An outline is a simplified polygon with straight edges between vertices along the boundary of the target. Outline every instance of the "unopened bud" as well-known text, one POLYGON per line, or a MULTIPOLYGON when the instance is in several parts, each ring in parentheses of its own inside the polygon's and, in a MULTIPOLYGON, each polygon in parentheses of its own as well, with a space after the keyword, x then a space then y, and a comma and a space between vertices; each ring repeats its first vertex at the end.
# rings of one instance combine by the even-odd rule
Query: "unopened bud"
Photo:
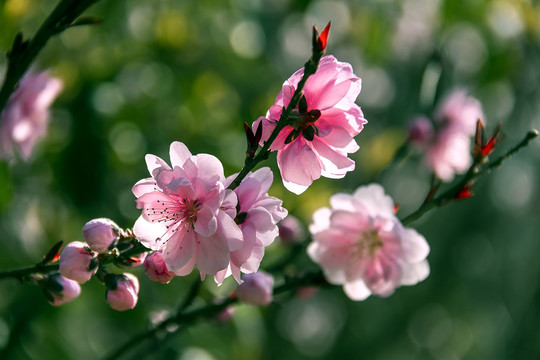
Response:
POLYGON ((300 221, 295 217, 289 214, 285 219, 278 223, 279 236, 283 243, 287 244, 291 244, 301 242, 304 237, 305 231, 300 221))
POLYGON ((238 286, 236 293, 239 300, 247 304, 261 306, 269 305, 272 301, 273 289, 274 280, 272 276, 262 271, 256 273, 244 275, 242 284, 238 286))
POLYGON ((129 273, 125 273, 121 275, 115 275, 115 288, 112 281, 108 282, 107 286, 112 288, 108 288, 106 294, 106 299, 113 310, 122 311, 133 309, 137 303, 139 288, 139 282, 137 277, 129 273))
POLYGON ((159 282, 163 284, 169 283, 175 275, 174 272, 169 271, 165 263, 161 252, 154 252, 146 257, 144 261, 144 265, 145 271, 147 275, 151 280, 159 282))
POLYGON ((76 281, 80 284, 82 284, 89 280, 97 271, 97 266, 91 266, 95 255, 88 247, 85 243, 75 241, 70 243, 65 247, 60 255, 59 263, 59 272, 65 277, 76 281))
POLYGON ((116 223, 109 219, 105 218, 97 218, 99 219, 94 219, 86 223, 82 230, 86 242, 91 249, 99 253, 103 253, 107 252, 113 243, 118 237, 119 227, 116 223))
POLYGON ((55 274, 48 277, 44 289, 45 293, 50 304, 54 306, 58 306, 71 301, 80 295, 81 289, 79 283, 73 280, 67 278, 59 274, 55 274))

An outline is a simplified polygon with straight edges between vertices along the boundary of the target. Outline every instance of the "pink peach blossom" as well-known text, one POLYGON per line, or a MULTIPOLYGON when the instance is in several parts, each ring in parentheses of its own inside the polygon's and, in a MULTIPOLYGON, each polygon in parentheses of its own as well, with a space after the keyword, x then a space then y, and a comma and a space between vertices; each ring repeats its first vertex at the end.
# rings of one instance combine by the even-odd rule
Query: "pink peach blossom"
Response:
POLYGON ((103 253, 107 252, 112 244, 118 237, 120 230, 119 226, 112 220, 105 218, 98 218, 90 221, 85 224, 82 230, 84 238, 90 249, 99 253, 103 253))
POLYGON ((71 301, 78 297, 81 291, 81 288, 78 282, 67 278, 59 274, 49 276, 48 283, 52 283, 55 285, 49 286, 45 289, 51 296, 51 299, 49 299, 49 303, 54 306, 58 306, 71 301))
MULTIPOLYGON (((420 147, 425 150, 425 156, 424 160, 428 167, 433 170, 436 176, 440 179, 447 182, 452 180, 456 174, 461 174, 467 171, 472 164, 471 145, 471 138, 475 133, 478 120, 485 121, 481 106, 478 100, 468 96, 464 90, 460 89, 454 91, 447 96, 440 107, 436 115, 437 131, 428 138, 426 137, 420 147)), ((428 124, 423 124, 426 128, 428 124)))
POLYGON ((438 122, 444 124, 444 127, 450 127, 469 136, 473 136, 476 131, 476 125, 479 119, 485 123, 485 116, 482 109, 481 103, 475 98, 468 96, 467 91, 463 89, 456 89, 446 96, 437 112, 435 117, 438 122))
POLYGON ((124 273, 124 274, 116 276, 116 287, 107 290, 106 295, 106 299, 109 304, 114 310, 121 311, 132 309, 136 306, 138 300, 139 284, 138 278, 132 274, 128 273, 124 273))
MULTIPOLYGON (((312 182, 322 176, 330 178, 343 178, 348 171, 354 170, 355 164, 346 154, 356 152, 359 148, 353 137, 360 133, 366 121, 360 108, 355 101, 361 90, 361 79, 354 74, 350 64, 337 61, 332 55, 321 58, 316 74, 309 77, 303 89, 307 109, 295 109, 287 125, 281 131, 273 143, 270 149, 278 152, 277 159, 284 185, 289 190, 296 194, 304 192, 312 182)), ((303 76, 304 68, 296 72, 284 83, 281 91, 276 98, 275 104, 270 108, 265 117, 260 117, 253 125, 254 130, 262 123, 263 134, 261 143, 267 140, 280 118, 283 107, 287 107, 299 82, 303 76)))
POLYGON ((161 252, 154 252, 146 257, 143 264, 147 275, 151 280, 159 282, 163 284, 169 283, 175 275, 174 272, 169 271, 165 263, 161 252))
POLYGON ((29 159, 36 142, 46 134, 48 124, 49 112, 49 108, 62 89, 62 83, 60 79, 49 76, 46 72, 36 72, 31 70, 24 75, 21 80, 19 86, 16 91, 12 93, 5 107, 0 115, 0 157, 11 158, 13 154, 13 150, 16 148, 25 160, 29 159))
POLYGON ((432 169, 436 176, 440 179, 447 182, 452 180, 456 174, 461 174, 467 171, 472 164, 471 145, 471 138, 466 134, 455 130, 451 127, 440 130, 435 139, 428 147, 425 154, 425 161, 428 167, 432 169))
POLYGON ((247 304, 259 306, 265 306, 271 303, 273 298, 273 290, 274 278, 270 275, 262 271, 250 274, 243 275, 243 283, 238 286, 236 293, 239 300, 247 304))
POLYGON ((223 167, 219 160, 212 155, 204 154, 192 155, 182 142, 172 142, 170 149, 171 167, 158 157, 151 155, 146 156, 147 167, 153 177, 140 180, 133 188, 133 192, 137 198, 137 207, 143 210, 133 229, 136 236, 144 245, 153 250, 162 251, 164 260, 169 270, 180 276, 190 274, 196 264, 202 278, 207 274, 214 275, 228 266, 230 259, 230 251, 240 250, 244 244, 242 232, 233 219, 226 212, 219 210, 226 194, 235 194, 230 190, 226 190, 223 184, 224 180, 223 167))
MULTIPOLYGON (((278 235, 278 229, 276 223, 283 219, 287 214, 287 210, 281 207, 283 200, 267 195, 273 180, 273 174, 269 168, 264 167, 246 176, 238 187, 234 189, 235 196, 228 196, 221 206, 231 217, 235 218, 243 234, 244 244, 242 248, 231 252, 229 268, 219 271, 215 278, 216 282, 220 285, 226 276, 232 274, 237 281, 241 283, 240 273, 252 273, 257 271, 265 251, 265 247, 271 244, 278 235)), ((224 185, 227 186, 236 178, 237 173, 227 178, 224 185)))
POLYGON ((75 241, 68 244, 61 252, 59 262, 59 272, 65 277, 76 281, 81 284, 85 283, 87 281, 96 273, 97 269, 93 262, 95 258, 96 254, 90 250, 90 249, 86 243, 75 241))
POLYGON ((343 285, 345 293, 353 300, 364 300, 371 294, 382 296, 390 296, 399 285, 412 285, 426 278, 430 271, 426 259, 430 249, 424 238, 414 230, 403 226, 394 214, 394 204, 391 198, 384 194, 383 188, 376 183, 356 189, 353 195, 339 193, 331 197, 332 208, 322 208, 315 212, 309 229, 313 236, 313 241, 308 247, 308 253, 312 260, 321 266, 328 281, 333 284, 343 285))

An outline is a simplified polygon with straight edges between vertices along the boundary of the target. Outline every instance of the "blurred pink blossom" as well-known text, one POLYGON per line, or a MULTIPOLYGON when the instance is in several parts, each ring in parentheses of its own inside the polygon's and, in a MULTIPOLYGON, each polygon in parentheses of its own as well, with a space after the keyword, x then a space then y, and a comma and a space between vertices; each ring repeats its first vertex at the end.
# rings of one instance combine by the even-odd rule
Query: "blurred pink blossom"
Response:
POLYGON ((85 224, 82 230, 84 238, 90 249, 99 253, 104 253, 108 251, 113 242, 117 239, 120 228, 114 221, 106 218, 98 218, 90 221, 85 224))
POLYGON ((86 243, 75 241, 68 244, 63 250, 60 255, 59 264, 59 272, 65 277, 76 281, 81 284, 82 284, 89 280, 97 271, 97 266, 94 266, 93 259, 95 259, 95 253, 91 251, 86 243))
POLYGON ((475 135, 477 121, 481 120, 485 123, 485 116, 482 109, 481 103, 476 99, 467 95, 467 91, 463 89, 457 89, 446 96, 438 110, 435 117, 438 122, 442 124, 444 128, 451 127, 455 130, 470 136, 475 135))
MULTIPOLYGON (((244 244, 241 249, 231 252, 230 257, 230 264, 228 268, 219 272, 215 277, 216 283, 221 284, 226 276, 232 274, 237 281, 241 283, 240 273, 252 273, 257 271, 265 251, 265 247, 271 244, 278 235, 278 228, 276 224, 287 215, 287 210, 281 207, 283 200, 267 195, 273 180, 273 174, 269 168, 264 167, 246 176, 238 187, 234 191, 237 196, 228 196, 221 207, 228 212, 231 217, 235 218, 243 234, 244 244)), ((224 185, 227 186, 236 178, 237 173, 227 178, 224 185)))
POLYGON ((301 222, 295 217, 289 214, 287 217, 278 223, 279 232, 279 236, 282 242, 286 244, 290 244, 299 243, 304 240, 305 231, 303 226, 301 222))
POLYGON ((390 296, 399 285, 412 285, 426 278, 429 273, 429 268, 426 258, 429 252, 429 247, 423 236, 409 228, 404 228, 394 213, 394 204, 391 198, 384 194, 383 188, 376 183, 356 189, 353 195, 338 193, 330 198, 332 208, 322 208, 314 213, 310 231, 313 236, 313 241, 308 248, 308 253, 313 260, 321 266, 328 281, 333 284, 343 285, 345 293, 353 300, 365 300, 369 295, 390 296))
MULTIPOLYGON (((343 178, 348 171, 354 170, 355 162, 348 158, 346 154, 356 152, 359 148, 353 137, 360 133, 366 121, 360 108, 355 101, 361 90, 361 79, 354 74, 350 64, 337 61, 332 55, 322 57, 316 73, 308 78, 303 90, 308 109, 294 109, 288 125, 283 128, 273 143, 270 149, 278 152, 277 159, 284 185, 287 189, 296 194, 301 194, 320 176, 331 178, 343 178)), ((283 85, 274 105, 270 107, 265 117, 260 117, 253 125, 254 130, 262 123, 263 134, 261 143, 267 140, 279 120, 283 107, 287 107, 299 82, 303 75, 305 69, 299 69, 283 85)))
POLYGON ((162 253, 158 251, 147 256, 143 264, 147 275, 151 280, 159 282, 163 284, 169 283, 175 275, 174 272, 169 271, 163 259, 162 253))
POLYGON ((243 275, 243 283, 239 285, 236 291, 237 296, 240 301, 250 305, 263 306, 270 304, 273 298, 273 288, 274 280, 272 276, 262 271, 250 274, 243 275))
POLYGON ((17 148, 24 159, 28 160, 37 141, 41 138, 45 136, 47 130, 49 114, 49 108, 62 89, 62 83, 60 79, 49 76, 47 72, 37 72, 30 70, 22 78, 17 89, 11 95, 6 106, 0 115, 0 157, 9 158, 13 156, 14 148, 17 148))
POLYGON ((50 276, 49 281, 55 282, 55 286, 49 286, 46 290, 52 297, 52 302, 49 298, 49 303, 54 306, 58 306, 71 301, 78 297, 81 291, 81 288, 78 282, 67 278, 59 274, 50 276))
POLYGON ((182 142, 172 142, 170 149, 171 167, 158 157, 151 155, 146 156, 147 167, 152 177, 140 180, 132 189, 136 197, 137 207, 142 210, 142 214, 136 222, 133 229, 136 236, 144 245, 153 250, 162 251, 164 260, 169 270, 180 276, 190 274, 196 264, 202 278, 207 274, 214 275, 228 266, 230 259, 229 252, 241 249, 244 243, 242 232, 231 216, 219 209, 227 193, 235 195, 231 190, 226 190, 223 184, 225 180, 222 165, 216 157, 206 154, 192 155, 182 142))
POLYGON ((132 309, 136 306, 138 300, 139 284, 138 278, 132 274, 128 273, 124 273, 124 274, 116 276, 116 287, 113 289, 107 289, 106 295, 106 299, 109 304, 114 310, 121 311, 132 309))
POLYGON ((429 146, 425 155, 425 162, 433 171, 438 178, 444 181, 451 181, 454 177, 456 173, 461 174, 467 171, 472 164, 471 145, 471 140, 469 135, 455 130, 451 127, 440 130, 435 139, 429 146))
POLYGON ((461 174, 467 171, 472 164, 471 145, 471 138, 475 133, 478 120, 485 121, 481 106, 478 100, 468 96, 464 90, 460 89, 449 94, 444 100, 437 113, 436 118, 437 130, 435 134, 431 136, 431 140, 426 139, 421 145, 425 150, 425 161, 428 167, 433 170, 436 176, 443 181, 450 181, 454 178, 455 174, 461 174))

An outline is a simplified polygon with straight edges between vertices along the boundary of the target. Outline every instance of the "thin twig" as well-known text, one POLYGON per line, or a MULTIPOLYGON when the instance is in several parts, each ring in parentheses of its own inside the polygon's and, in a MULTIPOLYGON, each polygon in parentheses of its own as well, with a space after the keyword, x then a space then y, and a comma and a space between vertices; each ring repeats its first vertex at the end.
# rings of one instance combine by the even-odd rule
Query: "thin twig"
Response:
POLYGON ((8 56, 8 64, 3 84, 0 90, 0 113, 2 112, 10 96, 15 89, 21 78, 28 69, 38 54, 46 44, 50 38, 66 29, 89 7, 100 0, 61 0, 51 13, 45 20, 31 40, 24 41, 20 32, 16 37, 8 56))
POLYGON ((530 141, 537 137, 539 133, 537 130, 531 129, 519 143, 495 160, 483 165, 481 168, 478 163, 473 164, 464 177, 457 184, 446 191, 442 194, 430 200, 426 201, 414 212, 402 219, 404 225, 408 224, 424 215, 425 213, 434 208, 442 206, 458 200, 457 196, 464 187, 465 186, 477 180, 481 177, 500 167, 504 162, 530 143, 530 141))

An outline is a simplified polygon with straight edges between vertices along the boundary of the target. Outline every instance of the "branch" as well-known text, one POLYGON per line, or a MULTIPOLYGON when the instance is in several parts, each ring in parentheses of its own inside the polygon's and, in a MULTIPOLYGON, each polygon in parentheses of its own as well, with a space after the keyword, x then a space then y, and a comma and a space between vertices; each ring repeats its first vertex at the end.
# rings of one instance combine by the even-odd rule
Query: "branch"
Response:
POLYGON ((8 65, 2 87, 0 90, 0 115, 6 104, 11 94, 15 89, 18 83, 38 54, 46 44, 50 38, 73 25, 78 25, 75 21, 86 9, 99 0, 61 0, 51 13, 42 24, 32 39, 25 41, 23 39, 22 33, 18 33, 15 38, 10 52, 7 54, 8 60, 8 65))
MULTIPOLYGON (((315 47, 313 47, 311 57, 304 65, 304 73, 302 78, 298 84, 296 89, 287 107, 283 109, 279 120, 269 138, 264 142, 263 146, 255 156, 252 156, 246 159, 244 167, 228 187, 228 189, 234 189, 239 186, 241 182, 254 167, 261 162, 267 159, 270 153, 269 149, 281 130, 287 125, 289 117, 292 111, 297 107, 301 97, 303 88, 308 78, 316 72, 318 68, 319 61, 325 51, 320 51, 315 47)), ((262 123, 258 126, 263 126, 262 123)))
MULTIPOLYGON (((166 331, 171 334, 192 324, 199 320, 212 318, 228 307, 238 302, 237 298, 232 294, 227 298, 218 303, 209 304, 190 311, 187 311, 181 306, 179 311, 153 328, 137 335, 132 338, 118 348, 107 355, 104 359, 109 360, 117 359, 123 355, 128 351, 139 345, 144 341, 155 338, 158 333, 162 331, 166 331), (175 329, 167 331, 172 325, 176 325, 175 329)), ((330 285, 326 281, 321 271, 311 273, 307 273, 299 277, 293 278, 287 278, 283 284, 274 288, 274 295, 276 295, 303 287, 308 286, 326 286, 330 285)), ((190 298, 191 294, 187 295, 185 301, 190 298)), ((197 281, 198 285, 201 282, 197 281)))
POLYGON ((418 219, 431 209, 451 203, 458 200, 458 196, 464 187, 472 183, 481 177, 500 167, 504 162, 530 143, 535 138, 539 135, 537 130, 531 129, 520 142, 497 159, 486 164, 479 170, 479 163, 474 163, 470 168, 462 180, 442 194, 430 200, 425 201, 416 211, 401 220, 404 225, 411 223, 413 221, 418 219))

